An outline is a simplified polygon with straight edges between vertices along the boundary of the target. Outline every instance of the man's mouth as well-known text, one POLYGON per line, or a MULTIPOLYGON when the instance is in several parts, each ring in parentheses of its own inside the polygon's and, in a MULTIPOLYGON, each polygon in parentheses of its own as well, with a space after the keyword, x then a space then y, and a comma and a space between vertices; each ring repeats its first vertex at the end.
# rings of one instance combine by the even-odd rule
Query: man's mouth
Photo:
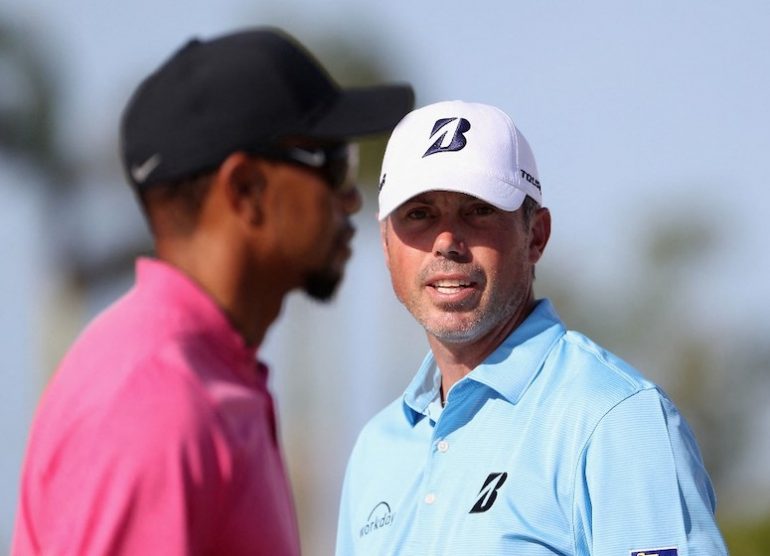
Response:
POLYGON ((473 287, 473 283, 467 280, 455 279, 440 279, 428 284, 441 294, 454 294, 462 291, 467 288, 473 287))

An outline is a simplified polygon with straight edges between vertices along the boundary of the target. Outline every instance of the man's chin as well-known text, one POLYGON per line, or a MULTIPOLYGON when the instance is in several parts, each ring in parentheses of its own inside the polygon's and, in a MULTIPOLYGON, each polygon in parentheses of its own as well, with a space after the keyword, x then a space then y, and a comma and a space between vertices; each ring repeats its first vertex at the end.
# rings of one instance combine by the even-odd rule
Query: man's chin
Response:
POLYGON ((449 343, 464 343, 475 340, 487 332, 490 327, 488 323, 481 319, 478 314, 458 311, 456 312, 447 312, 437 318, 432 318, 418 319, 427 332, 442 342, 449 343))

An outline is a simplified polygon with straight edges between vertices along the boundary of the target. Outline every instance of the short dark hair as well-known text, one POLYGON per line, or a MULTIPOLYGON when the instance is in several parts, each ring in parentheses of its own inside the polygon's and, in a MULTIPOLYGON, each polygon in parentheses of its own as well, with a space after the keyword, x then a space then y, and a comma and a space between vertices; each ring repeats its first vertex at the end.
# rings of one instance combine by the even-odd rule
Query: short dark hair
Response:
POLYGON ((532 217, 540 206, 538 202, 531 197, 527 195, 524 200, 521 208, 523 217, 523 222, 525 226, 528 226, 531 221, 532 217))
POLYGON ((157 233, 160 223, 153 220, 160 216, 154 215, 153 208, 162 206, 170 209, 163 212, 164 224, 169 224, 164 228, 169 228, 178 233, 188 233, 192 231, 198 222, 202 207, 211 187, 214 171, 207 170, 188 177, 173 181, 157 183, 138 191, 138 198, 153 233, 157 233))
MULTIPOLYGON (((536 211, 540 208, 540 204, 530 196, 526 196, 521 208, 522 214, 522 221, 525 231, 529 229, 529 226, 536 211)), ((532 274, 533 282, 536 276, 534 264, 532 270, 532 274)))

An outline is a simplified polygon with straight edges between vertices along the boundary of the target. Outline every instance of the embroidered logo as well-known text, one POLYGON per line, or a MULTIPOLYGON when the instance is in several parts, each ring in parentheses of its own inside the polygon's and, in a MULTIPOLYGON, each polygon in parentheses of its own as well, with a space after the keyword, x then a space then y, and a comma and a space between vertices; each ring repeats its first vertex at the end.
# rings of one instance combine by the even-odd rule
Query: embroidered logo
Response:
POLYGON ((452 117, 450 118, 443 118, 436 121, 431 132, 429 140, 433 141, 430 146, 424 154, 423 158, 435 153, 444 152, 458 151, 464 148, 467 143, 467 139, 464 134, 471 129, 471 125, 469 121, 463 118, 452 117))
POLYGON ((489 474, 479 492, 476 502, 469 513, 480 513, 488 511, 497 499, 497 492, 507 479, 507 472, 497 472, 489 474))
POLYGON ((359 536, 363 537, 380 529, 392 524, 395 516, 387 502, 381 501, 373 508, 368 517, 364 526, 360 528, 359 536))
POLYGON ((160 154, 154 154, 141 164, 133 165, 130 171, 132 178, 138 183, 144 183, 150 175, 161 163, 161 158, 160 154))
POLYGON ((633 550, 630 552, 630 556, 678 556, 678 551, 677 547, 669 547, 667 548, 648 549, 640 550, 633 550))
POLYGON ((520 169, 522 179, 524 179, 535 186, 539 191, 541 190, 541 186, 539 180, 538 180, 533 176, 525 171, 526 170, 520 169))

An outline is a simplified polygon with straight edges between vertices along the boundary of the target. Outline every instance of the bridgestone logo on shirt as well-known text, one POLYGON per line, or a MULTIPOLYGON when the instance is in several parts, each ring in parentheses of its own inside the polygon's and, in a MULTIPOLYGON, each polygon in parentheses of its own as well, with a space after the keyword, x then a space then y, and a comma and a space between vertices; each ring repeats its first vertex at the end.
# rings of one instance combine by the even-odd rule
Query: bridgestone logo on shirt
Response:
POLYGON ((373 509, 370 513, 366 523, 360 530, 359 536, 363 537, 384 527, 392 524, 395 514, 391 512, 391 508, 387 502, 381 500, 373 509))
POLYGON ((498 472, 489 474, 480 491, 476 502, 469 513, 480 513, 488 511, 497 499, 497 491, 507 479, 507 472, 498 472))

